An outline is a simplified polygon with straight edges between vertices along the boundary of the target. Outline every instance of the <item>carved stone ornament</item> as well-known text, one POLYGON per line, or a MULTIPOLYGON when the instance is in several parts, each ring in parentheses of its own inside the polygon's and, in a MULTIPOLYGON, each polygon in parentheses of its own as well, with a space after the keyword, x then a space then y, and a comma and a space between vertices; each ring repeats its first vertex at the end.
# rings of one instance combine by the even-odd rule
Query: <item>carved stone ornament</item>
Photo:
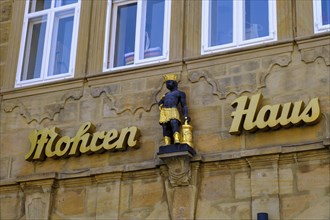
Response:
POLYGON ((184 152, 180 153, 174 153, 170 155, 163 155, 159 156, 166 164, 168 168, 168 178, 170 183, 172 187, 181 186, 186 186, 190 184, 191 178, 191 168, 190 166, 191 154, 187 152, 184 152))

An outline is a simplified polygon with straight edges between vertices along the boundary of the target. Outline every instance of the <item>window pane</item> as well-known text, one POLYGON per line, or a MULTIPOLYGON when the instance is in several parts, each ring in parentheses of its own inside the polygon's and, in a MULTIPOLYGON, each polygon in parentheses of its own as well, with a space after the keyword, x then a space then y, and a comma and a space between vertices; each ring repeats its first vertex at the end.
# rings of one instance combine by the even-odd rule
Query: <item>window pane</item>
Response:
POLYGON ((30 1, 29 10, 30 14, 31 12, 35 12, 43 10, 48 9, 51 7, 51 0, 32 0, 30 1))
POLYGON ((45 38, 46 26, 46 21, 47 17, 43 16, 29 20, 28 29, 26 38, 26 42, 24 55, 22 75, 20 80, 25 80, 37 78, 40 78, 43 54, 45 38))
POLYGON ((322 0, 321 6, 322 8, 322 25, 326 25, 330 24, 330 4, 329 0, 322 0))
POLYGON ((69 72, 70 64, 71 45, 72 41, 73 23, 74 21, 73 10, 70 10, 70 12, 56 14, 54 24, 53 38, 52 43, 50 60, 49 71, 48 75, 54 75, 61 74, 69 72))
POLYGON ((142 52, 142 58, 149 58, 153 57, 162 56, 163 52, 163 46, 164 24, 164 12, 165 0, 147 0, 146 15, 145 30, 142 34, 144 43, 144 48, 141 48, 142 52))
POLYGON ((78 2, 78 0, 61 0, 57 2, 56 5, 57 7, 66 5, 73 4, 78 2))
POLYGON ((116 33, 115 42, 114 63, 114 67, 129 65, 134 63, 135 37, 136 20, 136 16, 137 4, 133 2, 133 4, 124 5, 118 7, 117 16, 116 33))
POLYGON ((245 6, 244 10, 245 16, 244 15, 245 20, 244 27, 244 40, 247 40, 262 37, 269 36, 269 25, 268 0, 246 0, 245 2, 245 6))
POLYGON ((210 33, 209 37, 210 37, 208 46, 213 46, 226 44, 234 42, 233 41, 233 0, 221 0, 223 1, 215 0, 211 0, 210 5, 210 19, 209 23, 210 28, 209 33, 210 33))

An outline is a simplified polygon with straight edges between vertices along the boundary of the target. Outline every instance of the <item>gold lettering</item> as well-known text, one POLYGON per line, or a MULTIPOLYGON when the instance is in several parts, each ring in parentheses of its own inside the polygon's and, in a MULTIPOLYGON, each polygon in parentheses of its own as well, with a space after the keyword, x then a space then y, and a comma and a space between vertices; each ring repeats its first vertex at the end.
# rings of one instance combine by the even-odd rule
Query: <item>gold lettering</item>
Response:
POLYGON ((262 94, 258 94, 253 96, 252 95, 251 102, 247 96, 243 96, 236 99, 232 104, 232 105, 235 109, 236 106, 236 111, 232 112, 231 117, 233 117, 233 120, 232 125, 230 129, 230 134, 240 134, 243 126, 245 130, 253 132, 257 127, 255 121, 256 117, 256 113, 260 108, 261 104, 260 99, 262 99, 262 94))
POLYGON ((37 142, 38 136, 42 133, 37 131, 39 130, 34 130, 30 133, 29 138, 28 136, 31 145, 30 150, 26 156, 25 155, 25 160, 30 161, 32 161, 34 156, 35 151, 37 147, 37 142))
POLYGON ((233 121, 230 130, 229 129, 230 134, 240 134, 242 128, 247 131, 252 132, 256 129, 266 130, 270 128, 275 129, 281 127, 279 126, 288 127, 292 125, 298 126, 304 122, 307 124, 314 124, 318 122, 321 115, 319 102, 318 98, 313 98, 304 109, 304 101, 298 101, 293 104, 291 103, 285 103, 283 107, 279 104, 271 106, 272 105, 267 105, 263 107, 258 111, 261 104, 260 99, 262 98, 261 94, 252 96, 250 104, 248 97, 244 96, 236 99, 232 104, 232 106, 237 109, 230 115, 233 117, 233 121))
POLYGON ((319 99, 317 98, 313 98, 306 107, 301 115, 302 120, 307 124, 314 124, 318 122, 320 120, 321 116, 319 101, 319 99))
POLYGON ((298 101, 294 103, 293 109, 291 115, 290 120, 293 125, 297 126, 301 125, 302 121, 301 117, 300 116, 304 107, 304 102, 302 101, 298 101))
POLYGON ((103 144, 99 141, 105 138, 105 131, 100 131, 102 132, 98 132, 94 133, 90 144, 90 148, 92 152, 97 153, 101 153, 105 151, 104 147, 103 149, 103 144))
POLYGON ((291 126, 292 124, 290 118, 292 113, 293 105, 291 102, 289 103, 285 103, 283 106, 280 117, 279 116, 278 123, 279 121, 280 126, 282 126, 286 128, 291 126))
POLYGON ((135 127, 127 127, 121 130, 120 136, 117 142, 116 150, 126 150, 127 146, 132 147, 137 147, 137 139, 139 135, 139 132, 137 128, 135 127))
POLYGON ((116 141, 118 138, 119 134, 117 130, 113 129, 111 130, 106 134, 102 145, 104 149, 109 150, 114 150, 116 146, 117 142, 116 141))
POLYGON ((54 128, 49 129, 49 134, 50 138, 47 144, 45 149, 45 153, 47 157, 52 157, 50 158, 56 157, 55 145, 59 138, 58 132, 59 134, 59 129, 55 127, 52 127, 54 128))
POLYGON ((70 144, 71 146, 71 141, 70 137, 66 136, 64 136, 60 138, 56 144, 55 149, 55 155, 59 157, 66 156, 69 154, 70 144))
POLYGON ((119 136, 118 130, 113 129, 108 132, 103 131, 95 132, 92 136, 95 128, 90 122, 83 123, 78 130, 75 137, 71 138, 67 136, 60 137, 58 128, 54 127, 50 129, 36 130, 32 131, 28 138, 31 145, 29 152, 26 154, 25 159, 29 161, 38 160, 43 160, 47 157, 55 158, 62 157, 73 156, 71 155, 77 156, 81 153, 101 153, 107 150, 124 150, 128 147, 137 147, 139 132, 138 128, 134 127, 124 128, 119 136))
POLYGON ((69 153, 70 156, 75 155, 73 156, 78 156, 80 152, 79 151, 78 145, 80 144, 80 148, 83 148, 85 152, 87 152, 89 148, 86 146, 89 144, 90 138, 91 135, 89 134, 93 132, 95 128, 93 124, 89 122, 85 122, 85 123, 81 125, 81 126, 77 132, 75 137, 71 139, 72 144, 71 149, 69 153))
POLYGON ((251 101, 249 105, 248 112, 243 126, 245 130, 252 132, 254 132, 257 128, 256 122, 255 122, 257 117, 257 113, 261 106, 261 104, 260 100, 262 99, 262 95, 261 94, 257 94, 257 95, 252 96, 251 101))
POLYGON ((44 147, 48 140, 48 136, 49 130, 47 129, 42 129, 44 130, 37 131, 35 132, 33 137, 32 138, 33 143, 36 143, 33 159, 34 160, 44 160, 45 158, 45 151, 44 147))

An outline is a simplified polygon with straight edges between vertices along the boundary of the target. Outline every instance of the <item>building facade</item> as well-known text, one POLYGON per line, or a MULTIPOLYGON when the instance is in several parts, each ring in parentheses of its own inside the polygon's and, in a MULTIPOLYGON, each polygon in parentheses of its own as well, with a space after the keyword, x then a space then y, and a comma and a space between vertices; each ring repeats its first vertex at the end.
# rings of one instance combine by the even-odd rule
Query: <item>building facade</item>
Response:
POLYGON ((269 219, 329 219, 330 187, 329 160, 330 132, 330 6, 327 0, 269 0, 261 1, 161 0, 131 1, 119 0, 2 0, 0 4, 0 190, 0 219, 257 219, 258 213, 267 213, 269 219), (197 154, 182 156, 170 155, 165 159, 158 155, 159 149, 164 143, 159 117, 158 102, 167 90, 162 76, 170 73, 178 75, 179 89, 185 92, 193 131, 193 147, 197 154), (258 103, 253 111, 253 100, 258 103))

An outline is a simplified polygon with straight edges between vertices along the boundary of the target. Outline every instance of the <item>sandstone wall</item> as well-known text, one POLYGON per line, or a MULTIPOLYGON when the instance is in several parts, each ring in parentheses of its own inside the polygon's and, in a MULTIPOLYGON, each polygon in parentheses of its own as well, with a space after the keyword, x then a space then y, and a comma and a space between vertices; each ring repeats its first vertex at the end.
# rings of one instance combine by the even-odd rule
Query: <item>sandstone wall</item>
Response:
POLYGON ((53 83, 14 89, 14 84, 24 8, 24 1, 1 1, 0 32, 0 103, 0 199, 0 219, 186 219, 255 219, 258 212, 268 212, 270 219, 329 219, 329 200, 330 88, 330 38, 328 34, 313 35, 312 4, 305 1, 278 1, 278 41, 269 44, 204 56, 200 56, 200 33, 201 1, 173 1, 172 10, 176 19, 172 19, 170 61, 165 63, 108 73, 102 73, 106 1, 83 1, 81 12, 82 16, 79 36, 75 78, 53 83), (186 92, 190 115, 194 129, 194 144, 197 154, 190 163, 191 177, 189 186, 172 187, 168 180, 169 174, 168 168, 157 156, 158 149, 163 143, 161 129, 158 123, 159 112, 157 102, 166 91, 162 76, 167 73, 177 73, 180 79, 179 88, 186 92), (140 130, 139 148, 120 152, 109 152, 54 160, 49 158, 44 161, 29 162, 24 159, 30 148, 28 136, 33 130, 57 126, 61 131, 61 135, 73 137, 82 123, 88 121, 93 122, 97 131, 120 130, 125 127, 137 126, 140 130), (300 126, 283 129, 246 133, 236 136, 228 134, 231 123, 232 102, 238 97, 244 95, 250 96, 257 93, 263 93, 263 105, 271 105, 302 100, 306 103, 312 98, 319 97, 322 115, 319 123, 312 126, 300 126), (292 12, 296 12, 297 20, 292 12))

